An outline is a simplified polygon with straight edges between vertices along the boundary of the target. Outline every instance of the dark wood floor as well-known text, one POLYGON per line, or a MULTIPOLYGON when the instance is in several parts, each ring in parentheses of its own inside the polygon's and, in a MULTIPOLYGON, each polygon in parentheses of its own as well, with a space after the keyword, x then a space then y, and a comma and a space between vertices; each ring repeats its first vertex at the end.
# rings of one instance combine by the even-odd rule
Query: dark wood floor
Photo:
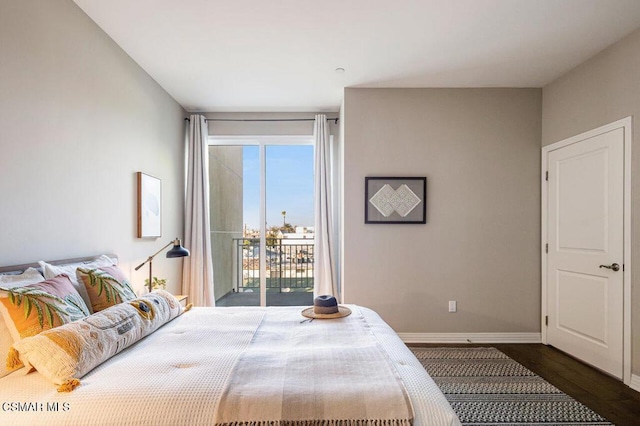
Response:
MULTIPOLYGON (((621 382, 575 359, 552 347, 540 344, 485 344, 473 346, 491 346, 497 348, 507 355, 546 380, 564 392, 593 410, 618 426, 640 426, 640 393, 628 387, 621 382)), ((426 347, 461 346, 461 345, 427 344, 409 344, 413 347, 426 347)))

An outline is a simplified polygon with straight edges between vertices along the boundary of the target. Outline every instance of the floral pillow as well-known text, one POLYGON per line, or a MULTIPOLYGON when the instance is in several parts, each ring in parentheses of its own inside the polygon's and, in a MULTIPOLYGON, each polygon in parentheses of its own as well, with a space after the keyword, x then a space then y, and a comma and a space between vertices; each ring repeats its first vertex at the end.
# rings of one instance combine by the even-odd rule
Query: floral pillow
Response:
POLYGON ((78 282, 76 270, 79 267, 90 269, 106 266, 116 265, 117 259, 113 259, 106 255, 102 255, 92 260, 59 265, 55 265, 42 261, 38 262, 42 269, 44 276, 44 278, 49 279, 62 274, 67 274, 77 291, 82 296, 85 303, 89 308, 91 314, 91 302, 84 286, 82 282, 78 282))
POLYGON ((86 317, 89 313, 88 308, 67 275, 60 275, 55 278, 20 287, 0 287, 0 312, 14 341, 18 341, 23 338, 35 335, 43 331, 86 317))
POLYGON ((83 282, 92 305, 93 312, 98 312, 107 308, 125 301, 129 301, 135 299, 136 295, 130 283, 122 271, 116 266, 105 266, 93 269, 78 268, 76 272, 79 282, 83 282))
MULTIPOLYGON (((29 268, 21 274, 11 275, 0 275, 0 288, 9 288, 20 287, 44 281, 45 279, 35 268, 29 268)), ((11 371, 6 368, 5 362, 1 362, 9 351, 9 349, 14 342, 13 337, 5 324, 2 314, 0 314, 0 378, 6 375, 11 371)))

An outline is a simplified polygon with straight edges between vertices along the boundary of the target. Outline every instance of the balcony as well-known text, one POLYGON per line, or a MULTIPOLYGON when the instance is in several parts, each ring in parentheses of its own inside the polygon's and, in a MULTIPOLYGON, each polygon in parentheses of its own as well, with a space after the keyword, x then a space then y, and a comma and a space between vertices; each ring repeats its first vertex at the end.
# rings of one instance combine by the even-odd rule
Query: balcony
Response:
MULTIPOLYGON (((313 304, 314 268, 314 239, 276 238, 267 238, 266 257, 266 283, 267 293, 266 302, 267 306, 307 306, 313 304)), ((256 306, 260 304, 259 298, 260 290, 260 241, 256 238, 232 238, 233 246, 233 290, 222 297, 216 302, 216 306, 256 306)))

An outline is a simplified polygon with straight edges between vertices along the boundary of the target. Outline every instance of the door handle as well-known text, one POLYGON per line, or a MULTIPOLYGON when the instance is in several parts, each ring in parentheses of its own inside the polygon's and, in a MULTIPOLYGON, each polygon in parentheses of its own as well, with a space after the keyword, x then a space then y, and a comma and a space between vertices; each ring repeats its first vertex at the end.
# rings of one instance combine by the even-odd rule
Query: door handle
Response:
POLYGON ((613 265, 600 265, 599 268, 603 268, 610 269, 616 272, 620 270, 620 268, 619 264, 615 263, 611 264, 613 265))

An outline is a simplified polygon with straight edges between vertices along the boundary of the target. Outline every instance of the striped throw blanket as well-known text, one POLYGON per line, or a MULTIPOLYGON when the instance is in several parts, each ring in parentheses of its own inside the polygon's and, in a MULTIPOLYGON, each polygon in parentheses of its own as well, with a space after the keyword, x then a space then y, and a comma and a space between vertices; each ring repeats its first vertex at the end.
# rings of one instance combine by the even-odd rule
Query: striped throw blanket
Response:
POLYGON ((268 315, 260 324, 250 344, 239 357, 228 380, 216 411, 216 424, 226 426, 355 426, 376 425, 407 426, 412 424, 413 414, 410 400, 396 370, 376 339, 359 309, 354 306, 352 315, 339 319, 303 321, 303 317, 293 322, 290 315, 268 315))

